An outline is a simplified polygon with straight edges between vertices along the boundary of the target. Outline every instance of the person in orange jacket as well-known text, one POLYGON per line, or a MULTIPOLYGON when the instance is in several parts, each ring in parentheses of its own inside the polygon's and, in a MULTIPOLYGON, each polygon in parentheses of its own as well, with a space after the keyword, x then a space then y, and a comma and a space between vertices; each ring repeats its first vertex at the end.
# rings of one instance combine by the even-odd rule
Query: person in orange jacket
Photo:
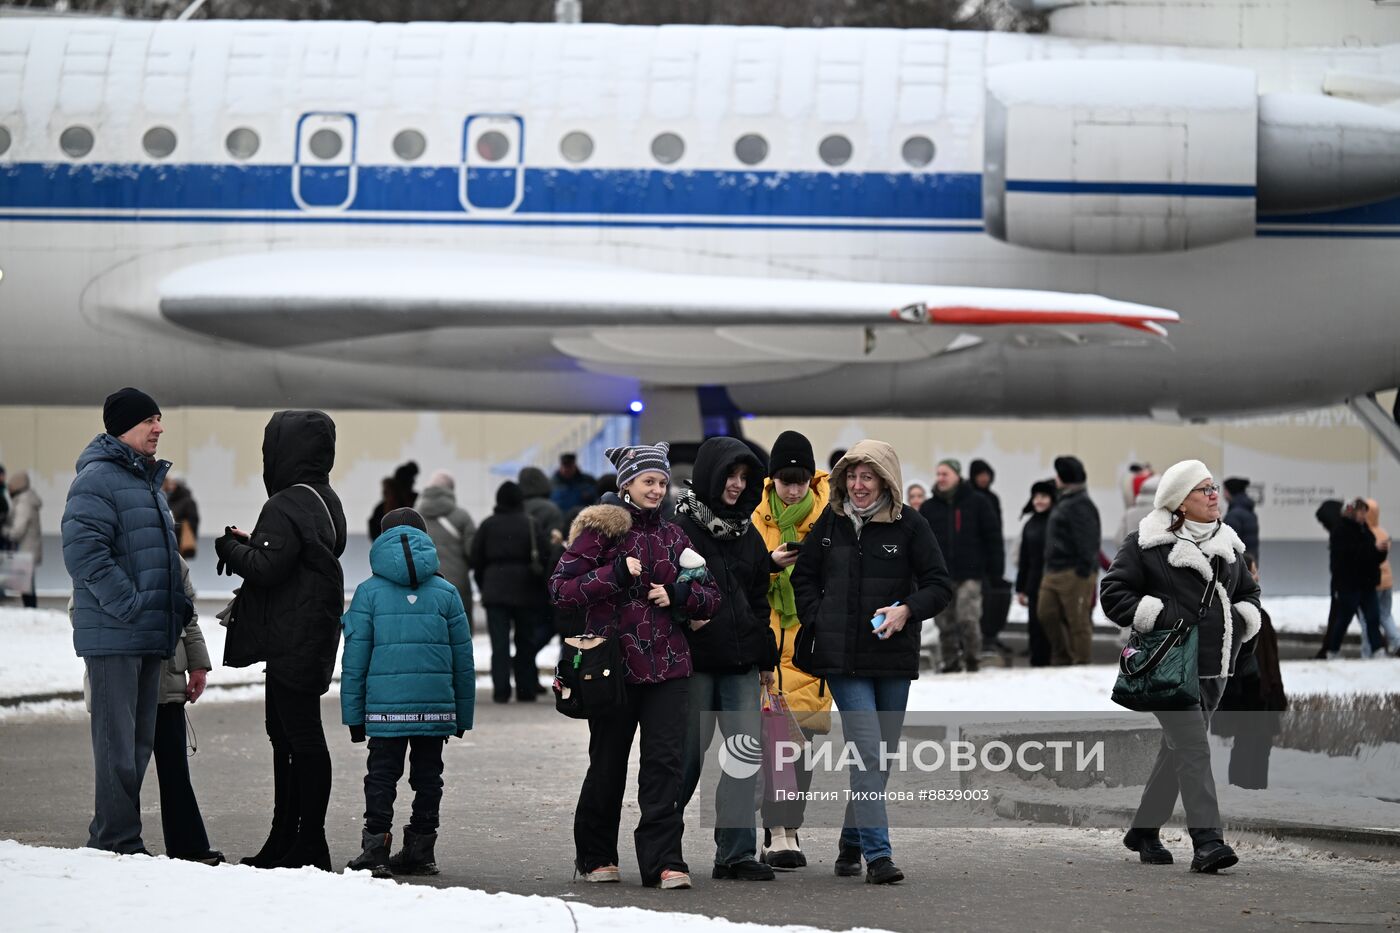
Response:
MULTIPOLYGON (((774 442, 769 461, 769 474, 752 521, 763 537, 778 572, 772 574, 769 592, 770 623, 779 646, 781 661, 774 673, 776 691, 785 698, 806 738, 830 731, 831 694, 820 690, 819 679, 796 668, 792 660, 798 627, 796 605, 790 581, 791 568, 796 562, 800 546, 828 502, 828 472, 817 469, 811 442, 799 432, 785 431, 774 442)), ((762 810, 764 839, 760 860, 777 870, 793 870, 807 865, 797 835, 806 808, 803 799, 776 802, 765 798, 762 810)), ((799 758, 797 776, 799 791, 810 789, 811 772, 804 769, 799 758)))

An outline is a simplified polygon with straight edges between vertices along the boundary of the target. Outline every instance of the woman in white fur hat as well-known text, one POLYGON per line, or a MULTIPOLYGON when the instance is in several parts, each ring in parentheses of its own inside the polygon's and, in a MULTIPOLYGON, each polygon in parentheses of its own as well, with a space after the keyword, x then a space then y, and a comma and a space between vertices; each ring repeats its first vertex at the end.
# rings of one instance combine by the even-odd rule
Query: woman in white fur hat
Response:
POLYGON ((1172 466, 1161 477, 1152 510, 1126 538, 1100 588, 1104 613, 1117 624, 1145 633, 1183 619, 1197 624, 1201 706, 1194 710, 1155 713, 1163 728, 1162 744, 1132 826, 1123 842, 1149 864, 1171 864, 1173 855, 1160 842, 1159 828, 1170 818, 1178 795, 1183 799, 1194 850, 1191 871, 1214 872, 1238 863, 1236 853, 1224 841, 1209 752, 1208 725, 1242 648, 1260 629, 1259 589, 1242 560, 1244 546, 1235 531, 1221 521, 1220 488, 1203 462, 1188 459, 1172 466))

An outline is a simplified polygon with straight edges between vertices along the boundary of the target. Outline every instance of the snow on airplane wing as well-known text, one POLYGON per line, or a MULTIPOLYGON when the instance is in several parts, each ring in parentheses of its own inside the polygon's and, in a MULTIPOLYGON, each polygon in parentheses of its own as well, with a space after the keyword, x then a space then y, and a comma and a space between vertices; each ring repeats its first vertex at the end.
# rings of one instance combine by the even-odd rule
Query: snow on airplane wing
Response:
POLYGON ((1161 338, 1179 315, 1168 310, 1091 295, 1012 289, 662 273, 551 258, 427 250, 355 249, 260 253, 195 263, 171 274, 158 285, 159 310, 166 319, 200 333, 245 344, 309 352, 333 343, 416 332, 496 327, 549 327, 555 349, 591 369, 678 383, 690 382, 698 359, 707 373, 724 366, 727 381, 744 381, 746 374, 772 379, 775 353, 797 373, 817 371, 835 364, 921 359, 995 339, 1067 339, 1081 343, 1107 327, 1127 328, 1161 338))

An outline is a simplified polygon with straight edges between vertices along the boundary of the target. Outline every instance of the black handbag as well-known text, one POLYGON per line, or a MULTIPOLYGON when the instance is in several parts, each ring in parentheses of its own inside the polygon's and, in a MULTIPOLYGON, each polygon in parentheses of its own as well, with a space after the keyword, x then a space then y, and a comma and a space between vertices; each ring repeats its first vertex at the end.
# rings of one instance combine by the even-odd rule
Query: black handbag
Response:
POLYGON ((585 634, 564 639, 552 686, 557 710, 569 718, 586 719, 609 715, 624 706, 627 700, 623 661, 617 638, 585 634))
POLYGON ((1212 560, 1212 575, 1193 622, 1178 618, 1171 628, 1144 633, 1134 632, 1120 655, 1120 670, 1111 697, 1115 703, 1135 711, 1167 711, 1197 708, 1201 704, 1198 670, 1198 627, 1210 608, 1215 595, 1218 565, 1212 560))

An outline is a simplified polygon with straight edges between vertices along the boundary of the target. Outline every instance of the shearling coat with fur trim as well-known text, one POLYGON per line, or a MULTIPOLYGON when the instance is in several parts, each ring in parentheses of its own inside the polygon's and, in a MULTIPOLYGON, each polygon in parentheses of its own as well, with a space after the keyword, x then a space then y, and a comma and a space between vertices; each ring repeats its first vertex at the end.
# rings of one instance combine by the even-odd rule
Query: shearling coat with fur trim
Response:
POLYGON ((1142 519, 1137 531, 1128 535, 1101 584, 1101 599, 1105 614, 1116 624, 1143 632, 1174 624, 1178 618, 1194 621, 1212 575, 1212 562, 1218 567, 1215 594, 1198 630, 1198 674, 1202 679, 1232 675, 1242 647, 1256 637, 1261 625, 1259 589, 1243 562, 1244 545, 1234 530, 1221 522, 1215 535, 1199 545, 1170 531, 1171 513, 1158 508, 1142 519))
POLYGON ((619 638, 629 684, 649 684, 689 677, 693 671, 690 647, 680 623, 673 621, 671 609, 656 606, 647 596, 653 584, 665 585, 673 606, 679 606, 690 619, 708 619, 718 611, 721 596, 713 579, 678 582, 680 553, 692 544, 684 532, 674 523, 661 518, 660 509, 644 510, 609 495, 598 505, 587 508, 574 521, 568 546, 548 583, 554 607, 585 611, 587 632, 619 638), (641 577, 632 577, 624 565, 627 556, 638 558, 642 565, 641 577))

